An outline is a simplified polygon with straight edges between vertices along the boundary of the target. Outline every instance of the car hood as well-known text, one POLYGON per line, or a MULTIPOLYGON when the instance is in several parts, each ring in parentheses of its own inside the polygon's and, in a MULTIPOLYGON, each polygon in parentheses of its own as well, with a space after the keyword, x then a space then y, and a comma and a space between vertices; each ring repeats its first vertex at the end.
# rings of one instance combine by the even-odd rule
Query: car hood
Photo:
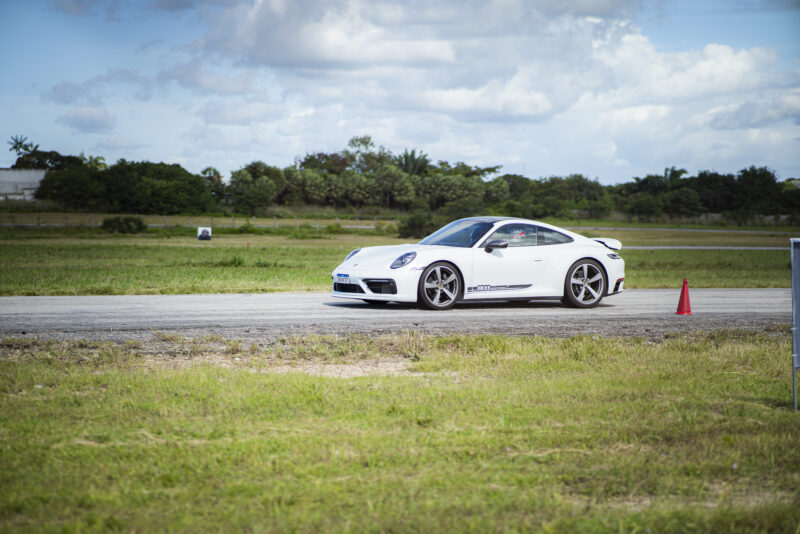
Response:
POLYGON ((409 244, 394 245, 371 247, 364 247, 355 255, 340 265, 337 269, 355 268, 364 269, 388 269, 392 262, 403 254, 410 252, 416 252, 418 256, 408 265, 413 267, 420 264, 421 256, 428 252, 443 249, 453 249, 451 247, 431 245, 409 244))

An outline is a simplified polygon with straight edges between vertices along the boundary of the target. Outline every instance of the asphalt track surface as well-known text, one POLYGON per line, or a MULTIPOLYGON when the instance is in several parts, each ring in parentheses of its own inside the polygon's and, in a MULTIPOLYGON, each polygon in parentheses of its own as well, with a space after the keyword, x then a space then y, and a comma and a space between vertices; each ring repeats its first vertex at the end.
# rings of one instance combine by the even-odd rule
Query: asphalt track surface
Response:
POLYGON ((0 297, 0 336, 69 339, 149 340, 153 338, 154 330, 191 337, 214 334, 230 339, 267 341, 286 336, 313 334, 381 334, 410 331, 419 331, 433 334, 488 333, 523 335, 569 336, 580 333, 590 335, 660 337, 668 333, 723 329, 761 329, 787 326, 792 322, 790 289, 690 289, 692 316, 675 315, 681 290, 640 289, 608 297, 597 308, 585 310, 567 308, 556 302, 488 302, 460 304, 448 311, 428 311, 409 305, 372 306, 360 301, 334 298, 324 293, 87 296, 83 297, 0 297))

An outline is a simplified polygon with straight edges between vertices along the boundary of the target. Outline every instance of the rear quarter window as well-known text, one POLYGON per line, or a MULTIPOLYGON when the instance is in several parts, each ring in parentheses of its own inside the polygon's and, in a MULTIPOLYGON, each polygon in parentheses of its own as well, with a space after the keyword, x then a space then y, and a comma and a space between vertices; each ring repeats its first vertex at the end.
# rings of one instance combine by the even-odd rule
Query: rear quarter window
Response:
POLYGON ((551 229, 543 228, 539 227, 537 232, 538 238, 538 245, 551 245, 569 243, 573 241, 571 237, 551 229))

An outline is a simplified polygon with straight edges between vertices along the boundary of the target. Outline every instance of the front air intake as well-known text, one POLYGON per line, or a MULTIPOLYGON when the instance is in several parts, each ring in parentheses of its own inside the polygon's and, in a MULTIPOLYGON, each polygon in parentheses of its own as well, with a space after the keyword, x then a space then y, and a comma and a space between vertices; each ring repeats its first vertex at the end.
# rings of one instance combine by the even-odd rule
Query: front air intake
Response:
POLYGON ((359 293, 363 294, 364 292, 362 288, 358 284, 354 284, 334 283, 334 288, 333 286, 334 291, 338 292, 347 293, 359 293))
POLYGON ((395 281, 391 279, 365 279, 364 282, 372 293, 379 294, 397 294, 397 289, 395 281))

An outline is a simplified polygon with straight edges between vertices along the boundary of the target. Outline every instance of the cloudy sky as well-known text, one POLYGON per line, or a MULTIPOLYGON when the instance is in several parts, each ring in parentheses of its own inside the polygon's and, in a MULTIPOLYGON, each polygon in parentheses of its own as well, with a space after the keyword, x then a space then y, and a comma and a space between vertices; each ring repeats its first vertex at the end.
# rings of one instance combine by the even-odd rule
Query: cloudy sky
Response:
MULTIPOLYGON (((605 183, 617 183, 675 166, 693 173, 703 168, 732 173, 748 165, 769 166, 782 178, 800 177, 800 0, 435 0, 33 0, 0 4, 0 134, 6 140, 21 133, 45 150, 104 156, 109 163, 119 159, 176 162, 196 173, 211 164, 226 175, 256 158, 283 168, 309 152, 340 151, 354 135, 367 135, 395 153, 415 147, 435 158, 485 166, 502 165, 502 171, 536 177, 580 173, 605 183)), ((13 165, 14 153, 0 149, 0 168, 13 165)))

